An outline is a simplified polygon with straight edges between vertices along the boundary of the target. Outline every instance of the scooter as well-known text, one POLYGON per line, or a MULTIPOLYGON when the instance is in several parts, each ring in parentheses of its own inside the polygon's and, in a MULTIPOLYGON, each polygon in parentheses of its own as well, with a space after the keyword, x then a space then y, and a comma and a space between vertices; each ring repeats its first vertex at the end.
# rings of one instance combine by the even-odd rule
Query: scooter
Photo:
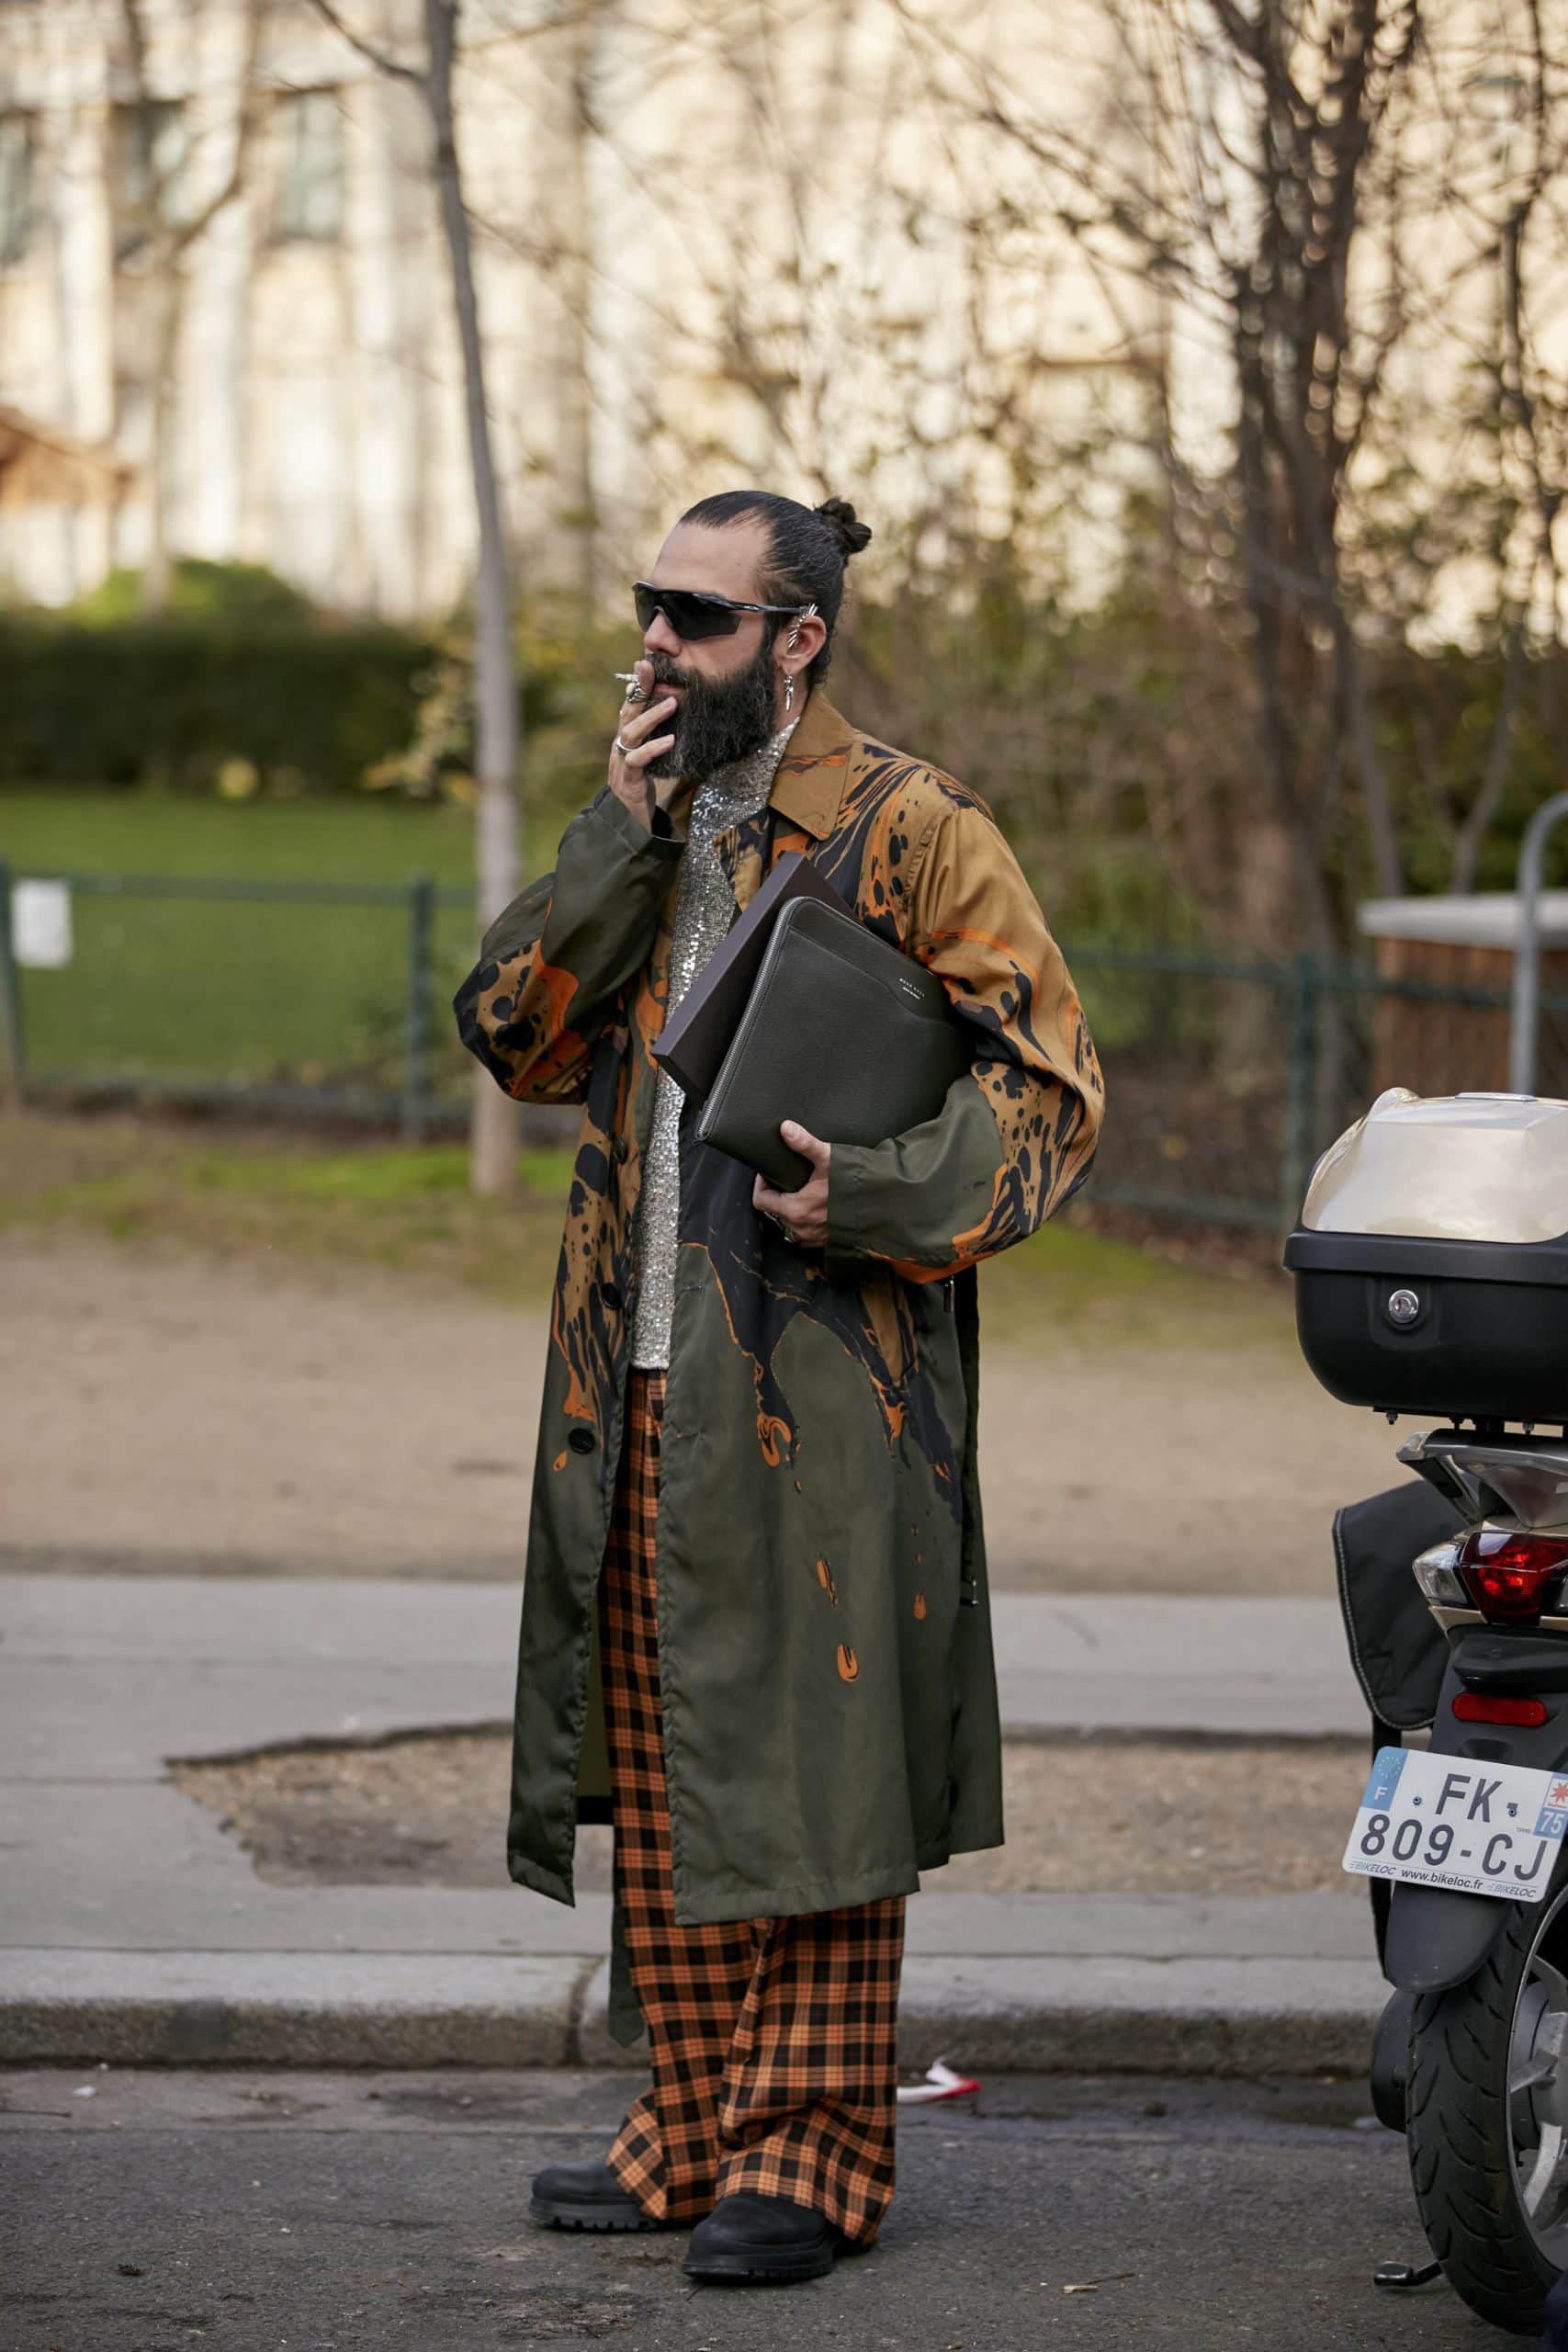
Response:
POLYGON ((1373 1710, 1377 1750, 1346 1849, 1346 1868, 1371 1883, 1383 1971, 1393 1987, 1374 2038, 1370 2083, 1375 2113, 1406 2139, 1417 2207, 1437 2263, 1420 2271, 1385 2265, 1379 2283, 1406 2287, 1439 2270, 1472 2310, 1505 2330, 1539 2336, 1549 2290, 1568 2262, 1568 1104, 1512 1095, 1422 1099, 1394 1090, 1321 1159, 1284 1260, 1295 1278, 1298 1335, 1311 1370, 1343 1402, 1441 1419, 1398 1452, 1420 1481, 1340 1516, 1335 1533, 1351 1654, 1373 1710))

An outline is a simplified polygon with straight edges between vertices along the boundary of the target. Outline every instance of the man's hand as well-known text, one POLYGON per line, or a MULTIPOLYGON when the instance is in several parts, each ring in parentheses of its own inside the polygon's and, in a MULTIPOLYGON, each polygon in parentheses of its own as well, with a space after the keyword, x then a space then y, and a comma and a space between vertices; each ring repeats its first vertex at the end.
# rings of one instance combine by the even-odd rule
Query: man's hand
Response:
POLYGON ((829 1173, 831 1148, 794 1121, 785 1120, 780 1131, 785 1144, 812 1162, 812 1173, 804 1186, 791 1193, 771 1189, 760 1173, 754 1180, 753 1206, 777 1222, 795 1244, 804 1248, 822 1247, 827 1241, 828 1225, 829 1173))
MULTIPOLYGON (((648 763, 673 744, 673 734, 656 731, 677 707, 673 696, 651 700, 628 695, 622 707, 617 730, 617 745, 610 754, 608 783, 615 795, 647 830, 651 831, 655 796, 653 780, 646 774, 648 763)), ((653 693, 654 676, 652 664, 644 658, 635 664, 635 674, 647 697, 653 693)))

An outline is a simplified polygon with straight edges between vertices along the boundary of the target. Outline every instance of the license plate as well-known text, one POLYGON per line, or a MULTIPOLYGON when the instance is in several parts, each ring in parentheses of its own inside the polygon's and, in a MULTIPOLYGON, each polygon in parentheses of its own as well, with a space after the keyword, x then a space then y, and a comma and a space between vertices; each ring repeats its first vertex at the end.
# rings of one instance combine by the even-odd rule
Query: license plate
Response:
POLYGON ((1377 1753, 1344 1855, 1346 1871, 1526 1902, 1539 1902, 1545 1896, 1568 1823, 1568 1776, 1515 1765, 1488 1764, 1421 1751, 1384 1747, 1377 1753))

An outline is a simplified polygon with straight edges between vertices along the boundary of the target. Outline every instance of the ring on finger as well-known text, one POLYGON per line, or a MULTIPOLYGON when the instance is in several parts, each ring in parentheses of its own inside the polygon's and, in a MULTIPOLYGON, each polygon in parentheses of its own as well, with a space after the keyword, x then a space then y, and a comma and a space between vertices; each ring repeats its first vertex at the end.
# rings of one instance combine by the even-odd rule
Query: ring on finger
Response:
POLYGON ((618 734, 615 740, 615 749, 624 757, 629 757, 634 747, 627 746, 618 734))

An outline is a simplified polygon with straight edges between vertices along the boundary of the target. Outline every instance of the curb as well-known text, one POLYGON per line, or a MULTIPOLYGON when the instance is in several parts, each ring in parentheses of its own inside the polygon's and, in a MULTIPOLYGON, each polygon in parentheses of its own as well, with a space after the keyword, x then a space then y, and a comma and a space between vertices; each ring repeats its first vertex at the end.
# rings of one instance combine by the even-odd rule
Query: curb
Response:
POLYGON ((35 1950, 0 1954, 0 2063, 12 2064, 107 2063, 119 2065, 364 2067, 395 2070, 442 2066, 552 2067, 570 2063, 581 1996, 595 1963, 584 1959, 252 1952, 196 1954, 35 1950))
POLYGON ((924 1957, 906 1963, 900 2014, 900 2060, 922 2071, 940 2055, 974 2071, 1212 2076, 1365 2075, 1372 2034, 1390 1990, 1371 1961, 1247 1959, 1157 1961, 1117 1955, 1085 1958, 948 1960, 924 1957))
MULTIPOLYGON (((636 2069, 641 2057, 611 2041, 605 2022, 608 1963, 581 1957, 113 1952, 78 1950, 0 1954, 0 2064, 415 2069, 447 2067, 636 2069)), ((1362 1961, 919 1958, 906 1962, 899 2033, 901 2064, 919 2071, 942 2055, 975 2071, 1224 2076, 1361 2075, 1387 1988, 1372 1962, 1362 1961)))

